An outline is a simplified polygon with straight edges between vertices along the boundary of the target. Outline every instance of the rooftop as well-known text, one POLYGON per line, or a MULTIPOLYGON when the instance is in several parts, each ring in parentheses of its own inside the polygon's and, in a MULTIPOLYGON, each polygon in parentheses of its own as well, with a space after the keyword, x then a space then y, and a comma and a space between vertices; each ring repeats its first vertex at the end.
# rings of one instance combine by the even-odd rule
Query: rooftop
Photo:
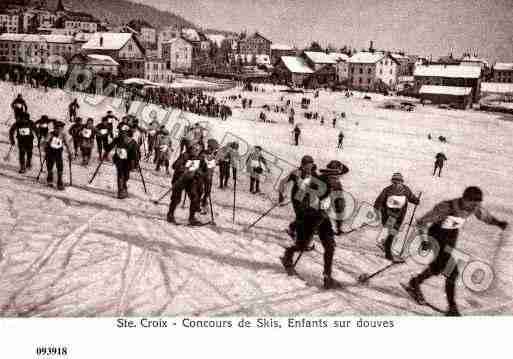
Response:
POLYGON ((341 53, 331 52, 333 53, 329 53, 328 55, 332 60, 336 62, 343 61, 347 61, 349 60, 349 56, 347 54, 341 53))
POLYGON ((313 63, 318 64, 335 64, 336 62, 333 58, 324 52, 306 51, 304 53, 313 63))
POLYGON ((422 85, 419 91, 420 94, 428 94, 443 95, 462 96, 466 96, 470 94, 472 89, 469 87, 440 86, 430 85, 422 85))
POLYGON ((507 94, 513 94, 513 83, 499 83, 487 82, 483 82, 481 85, 481 92, 486 93, 507 94))
POLYGON ((271 46, 271 50, 289 51, 293 51, 295 49, 292 46, 283 44, 272 44, 271 46))
POLYGON ((493 68, 495 69, 493 70, 511 71, 513 70, 513 63, 496 63, 493 68))
POLYGON ((414 76, 434 77, 457 78, 472 78, 476 79, 481 77, 481 68, 476 66, 454 65, 423 65, 415 67, 414 76))
POLYGON ((315 72, 308 66, 306 62, 302 57, 290 56, 283 56, 282 55, 281 60, 286 67, 290 72, 295 73, 310 74, 315 72))
POLYGON ((385 55, 384 53, 380 52, 367 52, 363 51, 355 54, 349 58, 349 62, 352 63, 362 63, 373 64, 381 60, 385 55))
POLYGON ((89 50, 120 50, 132 37, 132 33, 94 33, 91 37, 89 41, 83 45, 82 49, 89 50), (100 46, 100 38, 103 38, 103 42, 102 46, 100 46))

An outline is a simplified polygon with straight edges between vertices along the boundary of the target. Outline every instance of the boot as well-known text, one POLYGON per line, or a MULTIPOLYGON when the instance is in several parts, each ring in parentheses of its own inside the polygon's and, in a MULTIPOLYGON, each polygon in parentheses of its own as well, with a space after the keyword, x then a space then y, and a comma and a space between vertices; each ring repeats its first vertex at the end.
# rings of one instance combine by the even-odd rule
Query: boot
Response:
POLYGON ((23 165, 18 172, 18 173, 22 174, 26 172, 26 169, 23 165))
POLYGON ((193 216, 189 218, 189 225, 194 227, 195 226, 200 226, 204 224, 198 220, 193 216))
POLYGON ((287 273, 287 274, 291 276, 296 274, 295 267, 294 269, 293 256, 294 252, 291 248, 287 248, 282 258, 281 256, 280 259, 287 273))
POLYGON ((63 191, 65 189, 64 185, 62 181, 58 181, 57 188, 58 190, 63 191))
POLYGON ((449 307, 448 311, 446 312, 446 316, 458 317, 461 316, 461 315, 456 305, 457 304, 450 304, 449 307))
POLYGON ((324 279, 324 289, 328 290, 331 289, 340 289, 343 287, 342 283, 338 281, 330 276, 326 276, 325 274, 324 279))
POLYGON ((418 284, 415 277, 409 281, 409 285, 408 289, 414 297, 415 300, 421 305, 425 305, 426 301, 421 291, 419 283, 418 284))
POLYGON ((176 225, 177 223, 173 214, 169 213, 168 213, 166 218, 167 222, 172 223, 170 224, 174 224, 176 225))

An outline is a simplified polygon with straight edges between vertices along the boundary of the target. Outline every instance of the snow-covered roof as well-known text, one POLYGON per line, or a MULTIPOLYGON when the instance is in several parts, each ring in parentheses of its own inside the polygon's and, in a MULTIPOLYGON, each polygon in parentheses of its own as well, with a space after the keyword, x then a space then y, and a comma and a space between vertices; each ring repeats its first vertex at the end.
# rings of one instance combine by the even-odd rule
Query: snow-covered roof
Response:
POLYGON ((453 65, 423 65, 415 67, 414 76, 435 77, 458 78, 472 78, 476 79, 481 77, 481 68, 477 66, 453 65))
POLYGON ((422 85, 419 91, 420 94, 425 94, 446 95, 461 96, 465 96, 470 94, 472 89, 469 87, 442 86, 430 85, 422 85))
POLYGON ((487 61, 484 59, 479 58, 474 56, 467 56, 469 55, 462 57, 461 61, 466 62, 473 62, 482 63, 486 65, 488 65, 488 61, 487 61))
POLYGON ((409 60, 409 57, 408 57, 404 55, 402 55, 398 53, 390 53, 390 56, 395 59, 399 61, 402 60, 409 60))
POLYGON ((272 44, 271 46, 271 50, 286 51, 292 51, 295 49, 292 46, 284 44, 272 44))
POLYGON ((87 57, 89 61, 87 62, 99 65, 112 65, 116 66, 120 64, 117 62, 109 56, 96 54, 88 54, 87 57))
POLYGON ((380 52, 367 52, 363 51, 355 54, 349 58, 349 62, 352 63, 362 63, 373 64, 381 60, 385 55, 384 53, 380 52))
POLYGON ((76 33, 74 37, 75 39, 75 41, 84 42, 85 42, 89 41, 93 34, 89 33, 79 32, 81 33, 76 33))
POLYGON ((343 61, 348 61, 349 57, 347 54, 332 52, 327 55, 332 59, 332 60, 336 62, 343 61))
POLYGON ((224 35, 220 34, 205 34, 205 35, 210 41, 214 43, 219 47, 220 47, 222 43, 226 38, 224 35))
POLYGON ((484 92, 502 94, 513 93, 513 83, 498 83, 488 82, 484 82, 482 83, 481 84, 481 92, 484 92))
POLYGON ((182 36, 186 38, 187 40, 192 41, 201 41, 201 38, 197 30, 190 28, 186 28, 182 29, 182 36))
POLYGON ((83 45, 82 49, 87 50, 119 50, 131 39, 132 35, 131 33, 94 33, 88 42, 83 45), (100 46, 100 38, 103 38, 103 46, 100 46))
POLYGON ((283 63, 290 72, 295 73, 310 74, 315 72, 308 66, 306 62, 302 57, 290 56, 282 56, 281 59, 283 63))
POLYGON ((0 35, 0 41, 5 41, 28 42, 39 42, 60 43, 73 43, 74 40, 73 36, 61 35, 52 34, 52 35, 28 34, 7 33, 0 35))
POLYGON ((513 69, 513 63, 496 63, 493 68, 494 68, 494 70, 508 71, 512 71, 513 69))
POLYGON ((304 51, 305 55, 314 63, 319 64, 335 64, 336 62, 329 55, 324 52, 304 51))

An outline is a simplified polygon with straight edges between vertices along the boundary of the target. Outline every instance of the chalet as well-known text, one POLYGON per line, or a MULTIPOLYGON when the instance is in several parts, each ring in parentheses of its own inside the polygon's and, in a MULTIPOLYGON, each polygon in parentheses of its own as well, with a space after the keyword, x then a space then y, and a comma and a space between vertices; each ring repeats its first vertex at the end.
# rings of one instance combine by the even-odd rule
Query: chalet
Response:
POLYGON ((110 56, 120 64, 119 72, 122 77, 133 77, 140 78, 144 77, 145 55, 144 49, 141 45, 136 36, 130 33, 95 33, 88 42, 82 46, 82 52, 86 54, 97 54, 110 56))
POLYGON ((306 61, 303 57, 295 56, 282 56, 279 61, 275 64, 273 72, 273 76, 278 82, 289 85, 294 87, 298 87, 303 86, 305 81, 308 77, 314 73, 314 69, 310 68, 306 61))
POLYGON ((493 67, 493 77, 492 81, 498 83, 513 83, 513 63, 496 63, 493 67))
POLYGON ((144 20, 138 19, 136 20, 132 20, 126 25, 131 29, 137 32, 139 39, 143 46, 148 47, 147 44, 151 45, 156 44, 157 40, 157 32, 155 28, 144 20))
POLYGON ((349 77, 349 64, 348 62, 349 58, 348 54, 332 52, 328 54, 335 63, 336 73, 336 78, 339 83, 342 82, 347 81, 349 77))
POLYGON ((481 74, 481 68, 477 66, 449 65, 431 65, 417 66, 414 73, 415 87, 422 99, 426 99, 436 103, 454 103, 463 108, 468 108, 473 103, 479 101, 480 94, 481 74))
POLYGON ((360 89, 373 90, 382 89, 382 87, 394 88, 396 86, 399 66, 399 63, 388 53, 374 51, 370 52, 363 51, 355 54, 349 58, 349 82, 352 87, 360 89))
POLYGON ((271 48, 272 42, 257 32, 252 35, 248 37, 244 37, 240 38, 237 42, 237 51, 234 57, 237 59, 242 58, 246 62, 255 62, 259 64, 264 64, 271 65, 271 48))

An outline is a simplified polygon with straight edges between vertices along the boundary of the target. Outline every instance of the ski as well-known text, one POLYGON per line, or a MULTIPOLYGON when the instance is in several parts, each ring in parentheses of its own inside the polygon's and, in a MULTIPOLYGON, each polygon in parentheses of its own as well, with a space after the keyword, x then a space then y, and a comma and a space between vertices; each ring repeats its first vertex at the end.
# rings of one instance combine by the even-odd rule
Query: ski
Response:
POLYGON ((409 286, 403 283, 400 283, 401 286, 406 292, 418 305, 425 306, 430 308, 436 312, 446 315, 448 311, 443 310, 424 300, 425 301, 419 301, 417 296, 416 295, 409 286))

